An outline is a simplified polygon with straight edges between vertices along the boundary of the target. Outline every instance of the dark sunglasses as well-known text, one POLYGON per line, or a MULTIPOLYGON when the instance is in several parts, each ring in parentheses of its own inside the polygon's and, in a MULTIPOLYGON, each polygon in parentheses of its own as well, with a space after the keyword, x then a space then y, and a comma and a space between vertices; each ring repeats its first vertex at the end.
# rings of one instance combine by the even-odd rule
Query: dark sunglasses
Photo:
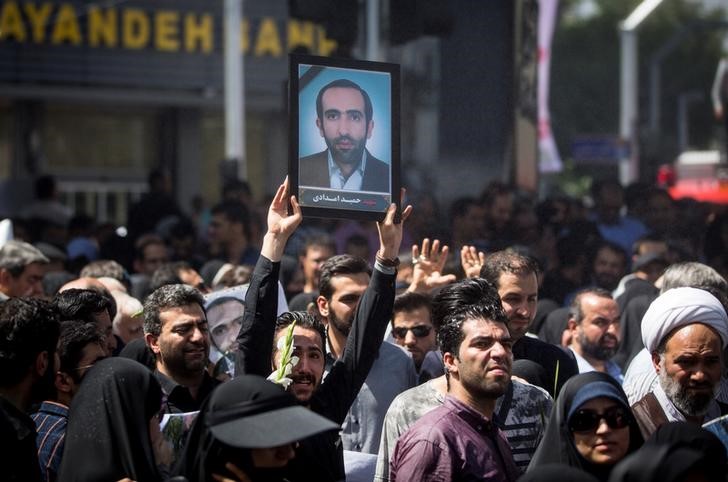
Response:
POLYGON ((401 327, 397 327, 392 329, 392 335, 396 338, 401 339, 406 337, 408 331, 412 331, 413 335, 417 338, 422 338, 428 336, 432 330, 431 326, 418 325, 410 328, 401 327))
POLYGON ((611 429, 620 429, 628 426, 630 419, 628 412, 624 407, 616 406, 608 409, 603 413, 599 413, 593 410, 585 409, 577 411, 569 420, 569 429, 573 432, 586 432, 595 431, 599 426, 603 419, 611 429))

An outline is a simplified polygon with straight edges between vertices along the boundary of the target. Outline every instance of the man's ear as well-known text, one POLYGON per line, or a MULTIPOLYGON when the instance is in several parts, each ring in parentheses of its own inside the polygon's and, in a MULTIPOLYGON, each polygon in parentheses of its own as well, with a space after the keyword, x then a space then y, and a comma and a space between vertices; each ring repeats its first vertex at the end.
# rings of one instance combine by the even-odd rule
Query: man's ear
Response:
POLYGON ((453 354, 449 352, 445 352, 443 355, 443 360, 445 367, 445 371, 451 375, 456 374, 460 371, 458 369, 458 365, 456 362, 456 358, 453 354))
POLYGON ((321 136, 321 137, 325 137, 324 134, 324 132, 322 124, 321 119, 317 117, 316 121, 316 125, 318 129, 321 136))
POLYGON ((655 351, 654 350, 651 354, 652 361, 654 369, 657 374, 660 374, 661 370, 660 363, 660 355, 655 351))
POLYGON ((34 366, 35 375, 39 377, 43 377, 48 369, 52 369, 50 366, 49 353, 46 351, 42 351, 37 355, 34 366))
POLYGON ((316 300, 316 304, 318 309, 321 316, 328 318, 329 314, 329 304, 327 299, 323 296, 319 295, 316 300))
POLYGON ((152 351, 156 355, 158 355, 160 351, 158 340, 159 337, 150 333, 145 333, 144 335, 145 341, 147 345, 152 351))
POLYGON ((577 323, 575 319, 573 318, 569 318, 567 322, 567 328, 569 331, 573 331, 576 329, 577 325, 577 323))
POLYGON ((374 121, 372 120, 370 120, 367 127, 367 139, 369 139, 371 138, 374 127, 374 121))

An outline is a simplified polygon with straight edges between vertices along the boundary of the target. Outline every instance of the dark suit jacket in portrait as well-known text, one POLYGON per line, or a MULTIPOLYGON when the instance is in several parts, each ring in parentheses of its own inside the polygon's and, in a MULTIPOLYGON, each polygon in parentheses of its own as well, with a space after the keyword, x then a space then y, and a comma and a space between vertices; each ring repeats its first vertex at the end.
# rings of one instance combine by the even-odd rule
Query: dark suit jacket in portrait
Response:
MULTIPOLYGON (((328 149, 324 151, 304 157, 299 159, 299 185, 304 186, 308 186, 330 188, 330 180, 328 166, 328 149)), ((366 150, 366 165, 362 181, 362 191, 389 192, 389 182, 390 178, 389 165, 373 156, 366 150)))

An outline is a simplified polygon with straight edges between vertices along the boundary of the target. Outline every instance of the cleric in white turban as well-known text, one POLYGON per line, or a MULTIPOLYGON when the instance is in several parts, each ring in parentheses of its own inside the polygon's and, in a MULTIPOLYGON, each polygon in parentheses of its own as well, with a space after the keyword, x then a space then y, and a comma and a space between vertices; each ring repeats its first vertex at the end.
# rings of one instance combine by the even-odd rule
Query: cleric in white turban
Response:
POLYGON ((669 290, 659 296, 649 307, 642 320, 641 329, 643 343, 648 352, 654 352, 665 337, 677 328, 694 323, 700 323, 710 326, 719 334, 724 348, 728 342, 728 317, 725 310, 716 297, 704 290, 688 287, 681 287, 669 290))

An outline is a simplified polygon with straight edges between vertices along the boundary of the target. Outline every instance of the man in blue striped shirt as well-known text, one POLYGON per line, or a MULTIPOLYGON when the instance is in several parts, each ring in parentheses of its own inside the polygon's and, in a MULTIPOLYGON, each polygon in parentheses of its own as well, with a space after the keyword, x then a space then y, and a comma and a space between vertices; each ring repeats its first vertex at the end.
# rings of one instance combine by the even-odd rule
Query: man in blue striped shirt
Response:
POLYGON ((84 374, 97 361, 106 357, 105 342, 103 334, 99 332, 96 324, 75 320, 62 322, 57 352, 60 360, 60 368, 54 379, 56 394, 55 400, 47 400, 42 403, 38 411, 31 416, 35 424, 37 433, 36 442, 41 473, 45 482, 56 481, 62 457, 67 423, 68 409, 72 399, 79 387, 84 374))

